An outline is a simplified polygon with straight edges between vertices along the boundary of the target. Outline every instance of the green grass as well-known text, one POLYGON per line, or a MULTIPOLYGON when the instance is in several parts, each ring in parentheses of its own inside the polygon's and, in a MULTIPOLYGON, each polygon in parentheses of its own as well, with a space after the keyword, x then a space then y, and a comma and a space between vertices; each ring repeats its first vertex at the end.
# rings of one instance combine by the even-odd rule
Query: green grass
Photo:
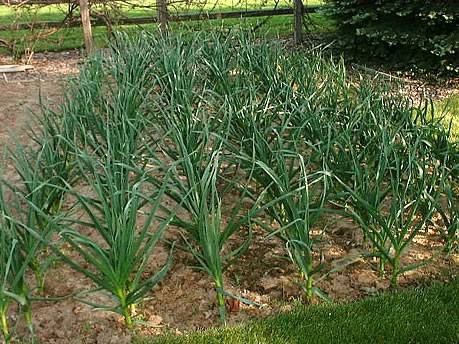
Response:
POLYGON ((447 126, 451 125, 453 139, 459 140, 459 94, 456 94, 442 101, 436 103, 437 108, 441 111, 445 111, 444 125, 447 126))
POLYGON ((386 294, 354 303, 338 305, 320 305, 307 307, 299 306, 294 312, 284 314, 265 320, 252 322, 244 325, 222 329, 214 329, 203 332, 198 332, 182 337, 168 336, 155 339, 141 339, 137 343, 173 344, 180 343, 206 344, 217 343, 240 344, 309 343, 453 343, 459 343, 459 281, 454 281, 447 285, 436 285, 427 289, 390 294, 386 294))
MULTIPOLYGON (((266 18, 261 17, 255 18, 229 19, 204 21, 194 21, 179 23, 171 23, 171 29, 178 32, 208 30, 219 28, 228 29, 234 27, 249 29, 259 27, 258 32, 262 35, 266 35, 272 37, 286 37, 291 35, 293 31, 293 17, 289 15, 266 18)), ((84 42, 82 28, 70 28, 68 29, 62 29, 50 35, 43 39, 37 39, 38 35, 44 32, 43 30, 36 30, 32 33, 26 30, 16 31, 0 31, 0 38, 10 41, 15 41, 18 54, 21 54, 27 50, 36 52, 61 51, 84 48, 84 42)), ((311 30, 316 33, 333 31, 334 23, 320 14, 311 14, 311 30)), ((107 40, 107 31, 105 27, 93 27, 93 35, 96 47, 105 47, 107 40)), ((148 24, 150 25, 132 26, 116 26, 116 30, 137 32, 141 30, 153 31, 157 30, 157 24, 148 24)), ((7 53, 6 49, 0 47, 0 53, 7 53)))
MULTIPOLYGON (((80 28, 63 29, 48 35, 46 30, 0 31, 0 37, 16 44, 15 50, 19 56, 27 51, 41 52, 46 51, 61 51, 84 48, 84 41, 81 27, 80 28)), ((260 33, 272 36, 286 36, 291 35, 293 27, 293 16, 278 16, 267 18, 251 18, 171 23, 171 29, 176 31, 197 30, 207 30, 220 27, 229 28, 237 25, 246 28, 260 27, 260 33)), ((61 21, 65 18, 67 7, 63 5, 52 5, 43 7, 31 6, 17 10, 4 6, 0 6, 0 24, 7 24, 15 22, 46 21, 61 21)), ((176 6, 169 9, 171 14, 178 13, 194 13, 202 11, 220 12, 236 10, 272 9, 276 2, 272 0, 263 1, 257 0, 249 0, 242 2, 234 0, 214 0, 202 5, 197 4, 176 6)), ((311 27, 314 32, 329 31, 333 29, 333 22, 321 14, 312 14, 311 19, 311 27)), ((152 9, 140 8, 129 8, 125 6, 120 8, 122 15, 131 18, 136 18, 156 15, 156 11, 152 9)), ((107 31, 105 27, 94 27, 93 32, 96 47, 106 47, 107 31)), ((144 29, 154 31, 158 28, 156 24, 149 25, 116 27, 120 30, 135 30, 144 29)), ((308 0, 304 3, 309 6, 315 6, 323 4, 323 0, 308 0)), ((290 2, 284 1, 278 3, 278 8, 291 6, 290 2)), ((0 53, 8 53, 5 48, 0 47, 0 53)), ((141 3, 148 4, 150 0, 141 3)), ((73 15, 78 16, 78 11, 73 15)))

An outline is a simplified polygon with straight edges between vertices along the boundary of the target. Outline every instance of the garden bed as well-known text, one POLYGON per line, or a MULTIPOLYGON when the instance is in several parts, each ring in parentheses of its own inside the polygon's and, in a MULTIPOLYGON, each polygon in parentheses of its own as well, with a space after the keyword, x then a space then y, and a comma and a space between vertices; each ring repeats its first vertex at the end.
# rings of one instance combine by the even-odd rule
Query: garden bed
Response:
MULTIPOLYGON (((37 337, 42 341, 52 343, 82 342, 112 343, 129 342, 133 337, 169 333, 183 333, 190 330, 207 328, 217 324, 219 315, 215 302, 215 290, 212 280, 203 272, 193 268, 196 264, 191 254, 175 249, 173 266, 166 276, 137 308, 136 319, 145 323, 136 326, 134 331, 127 331, 120 316, 109 312, 95 311, 89 306, 70 298, 53 302, 33 302, 33 321, 37 337)), ((285 256, 285 243, 274 237, 266 240, 266 232, 258 226, 253 227, 253 242, 249 250, 239 258, 238 263, 230 267, 225 274, 225 290, 256 303, 252 305, 231 301, 227 304, 227 322, 233 324, 249 319, 262 318, 283 311, 291 309, 293 300, 298 300, 302 291, 295 282, 298 277, 297 269, 285 256)), ((323 221, 327 228, 318 247, 325 258, 323 262, 326 271, 332 270, 341 259, 345 259, 347 267, 329 275, 316 285, 336 302, 354 300, 377 294, 389 289, 389 280, 377 272, 377 262, 362 256, 369 251, 368 243, 364 243, 361 230, 351 219, 331 214, 323 221)), ((9 143, 7 129, 12 129, 23 143, 27 143, 24 127, 31 122, 24 108, 35 104, 40 86, 49 104, 61 102, 63 83, 61 74, 74 75, 78 56, 67 60, 68 55, 48 55, 46 64, 38 62, 35 72, 14 76, 8 83, 4 83, 6 92, 0 94, 0 120, 9 124, 0 128, 0 139, 2 143, 9 143)), ((425 231, 418 233, 403 260, 404 265, 429 261, 427 265, 399 276, 399 288, 419 287, 430 284, 432 280, 446 282, 457 276, 459 257, 457 252, 446 256, 442 253, 442 240, 433 228, 428 227, 425 231)), ((67 295, 90 288, 93 283, 61 262, 57 262, 49 271, 45 286, 44 296, 54 297, 67 295)), ((167 261, 169 246, 161 242, 156 249, 146 272, 155 271, 167 261)), ((7 169, 6 178, 13 182, 18 182, 10 164, 7 169)), ((93 294, 91 301, 97 303, 107 302, 107 296, 93 294)), ((20 319, 17 330, 20 335, 27 337, 27 329, 20 319)), ((224 206, 230 209, 238 196, 236 192, 233 198, 225 198, 224 206)), ((165 237, 180 239, 175 227, 165 237)), ((236 234, 231 243, 239 243, 244 240, 244 236, 236 234)), ((11 319, 14 324, 19 317, 14 311, 11 319)), ((81 233, 90 233, 88 229, 80 227, 81 233)), ((222 223, 228 222, 229 216, 224 216, 222 223)))

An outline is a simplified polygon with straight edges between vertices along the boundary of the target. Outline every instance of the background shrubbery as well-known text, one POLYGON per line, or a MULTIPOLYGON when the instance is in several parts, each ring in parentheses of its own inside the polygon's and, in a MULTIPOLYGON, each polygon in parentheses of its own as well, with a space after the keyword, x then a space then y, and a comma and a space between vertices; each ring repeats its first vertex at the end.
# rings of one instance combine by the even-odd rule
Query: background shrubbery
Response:
POLYGON ((327 0, 329 7, 328 11, 334 18, 341 34, 340 41, 345 48, 367 56, 383 58, 388 62, 393 62, 404 68, 412 68, 416 63, 416 68, 453 73, 459 73, 459 2, 454 0, 327 0))

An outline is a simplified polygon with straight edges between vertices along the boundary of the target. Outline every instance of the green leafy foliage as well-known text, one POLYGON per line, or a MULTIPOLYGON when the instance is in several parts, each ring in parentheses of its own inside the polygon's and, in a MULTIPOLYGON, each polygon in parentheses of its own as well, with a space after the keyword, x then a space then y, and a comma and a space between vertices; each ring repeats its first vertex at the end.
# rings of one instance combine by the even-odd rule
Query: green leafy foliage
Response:
POLYGON ((5 198, 4 186, 0 184, 0 329, 6 342, 9 343, 12 338, 8 318, 8 309, 11 304, 17 304, 22 310, 28 327, 33 334, 31 307, 31 296, 29 284, 26 280, 26 273, 27 269, 38 250, 39 245, 39 241, 35 240, 30 246, 29 236, 23 234, 27 232, 21 221, 21 216, 15 216, 15 209, 9 205, 14 202, 5 198))
POLYGON ((416 68, 453 73, 459 73, 459 2, 448 0, 384 0, 380 1, 362 0, 328 0, 328 12, 336 21, 340 35, 339 42, 346 49, 368 56, 377 57, 397 64, 406 68, 416 68))

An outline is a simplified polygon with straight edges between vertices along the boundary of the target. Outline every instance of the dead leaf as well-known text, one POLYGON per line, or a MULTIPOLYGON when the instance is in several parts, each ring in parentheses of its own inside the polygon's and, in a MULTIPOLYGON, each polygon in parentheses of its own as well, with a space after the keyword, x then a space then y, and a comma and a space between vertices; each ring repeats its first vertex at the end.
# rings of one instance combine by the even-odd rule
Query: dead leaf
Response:
POLYGON ((228 297, 225 301, 225 303, 226 307, 229 312, 236 313, 240 311, 240 301, 236 299, 228 297))
POLYGON ((150 315, 148 319, 148 322, 155 326, 159 325, 163 322, 163 318, 161 316, 152 314, 154 315, 150 315))

